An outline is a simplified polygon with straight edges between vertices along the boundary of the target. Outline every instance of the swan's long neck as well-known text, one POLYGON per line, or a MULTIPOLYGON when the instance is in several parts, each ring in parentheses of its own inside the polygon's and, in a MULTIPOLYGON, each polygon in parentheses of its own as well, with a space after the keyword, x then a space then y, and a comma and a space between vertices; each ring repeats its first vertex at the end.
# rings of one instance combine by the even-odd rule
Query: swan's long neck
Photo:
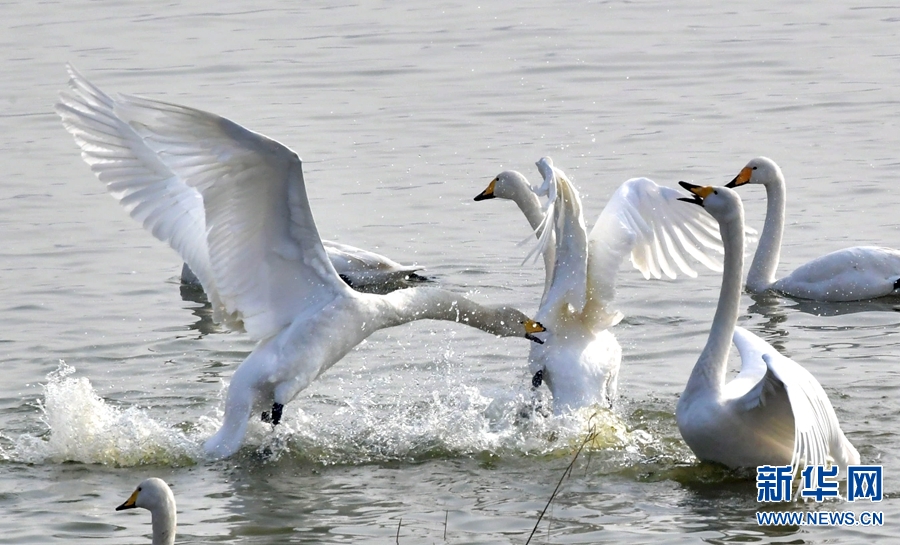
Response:
POLYGON ((524 183, 520 184, 517 183, 512 187, 513 193, 512 199, 523 213, 533 230, 537 230, 543 220, 544 215, 540 201, 528 185, 524 183))
POLYGON ((707 342, 693 370, 685 390, 685 395, 698 388, 707 391, 719 392, 724 384, 728 357, 738 316, 740 302, 744 244, 743 213, 728 221, 719 223, 725 250, 723 276, 719 299, 707 342))
MULTIPOLYGON (((512 192, 511 196, 507 195, 504 197, 512 199, 525 216, 536 236, 540 240, 543 229, 541 225, 544 219, 544 212, 539 199, 528 184, 523 176, 519 183, 514 183, 509 186, 512 192)), ((543 253, 543 257, 545 269, 545 293, 549 290, 552 279, 552 275, 555 259, 555 239, 550 241, 549 246, 543 253)))
POLYGON ((784 180, 779 175, 773 182, 765 184, 767 195, 767 211, 764 225, 756 252, 747 276, 747 286, 750 291, 756 293, 769 289, 776 279, 775 274, 779 262, 784 226, 786 193, 784 180))
POLYGON ((388 310, 381 313, 380 327, 392 327, 412 321, 426 319, 453 321, 474 327, 495 335, 504 336, 524 336, 524 326, 516 322, 515 310, 504 307, 488 307, 477 303, 459 294, 436 288, 410 288, 395 291, 382 297, 382 301, 388 306, 388 310))
POLYGON ((151 511, 152 523, 152 545, 173 545, 175 541, 176 525, 176 510, 174 500, 170 497, 151 511))

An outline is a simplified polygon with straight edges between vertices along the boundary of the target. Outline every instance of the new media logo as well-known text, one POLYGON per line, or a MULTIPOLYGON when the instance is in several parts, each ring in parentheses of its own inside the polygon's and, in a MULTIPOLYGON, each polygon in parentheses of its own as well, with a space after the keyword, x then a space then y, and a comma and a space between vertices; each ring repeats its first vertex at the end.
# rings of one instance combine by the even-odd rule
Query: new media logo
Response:
MULTIPOLYGON (((820 502, 832 498, 841 498, 838 479, 839 466, 807 466, 800 474, 802 481, 798 486, 796 491, 792 495, 794 476, 791 465, 784 466, 757 466, 757 501, 762 503, 779 502, 789 502, 796 498, 820 502)), ((848 511, 842 512, 816 511, 814 512, 757 512, 757 522, 761 525, 823 525, 836 526, 883 525, 883 512, 864 512, 859 514, 848 511)), ((847 467, 847 501, 867 500, 871 502, 880 502, 883 498, 883 467, 874 465, 852 465, 847 467)))
MULTIPOLYGON (((779 502, 792 501, 793 477, 791 465, 784 466, 757 466, 757 478, 758 502, 779 502)), ((883 466, 877 465, 852 465, 847 467, 847 501, 853 502, 859 499, 866 499, 876 502, 882 501, 883 466)), ((822 502, 825 498, 839 498, 838 476, 840 467, 833 465, 829 468, 822 466, 807 466, 801 473, 802 485, 797 492, 799 497, 812 499, 817 502, 822 502)))

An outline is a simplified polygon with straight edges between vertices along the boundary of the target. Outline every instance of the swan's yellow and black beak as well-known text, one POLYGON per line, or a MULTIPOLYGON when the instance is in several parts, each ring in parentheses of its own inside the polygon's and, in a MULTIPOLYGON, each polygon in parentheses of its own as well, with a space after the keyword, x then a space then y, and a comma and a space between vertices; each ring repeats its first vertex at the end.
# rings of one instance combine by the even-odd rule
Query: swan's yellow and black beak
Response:
POLYGON ((132 509, 137 507, 136 504, 137 497, 140 491, 140 488, 137 488, 125 502, 118 506, 115 510, 119 511, 127 509, 132 509))
POLYGON ((704 205, 704 199, 715 190, 709 186, 701 186, 682 181, 678 184, 693 194, 693 198, 679 198, 678 200, 702 206, 704 205))
POLYGON ((744 167, 736 177, 732 181, 725 185, 725 187, 734 188, 745 184, 749 182, 752 176, 752 169, 749 167, 744 167))
POLYGON ((536 321, 532 320, 528 320, 523 324, 526 332, 525 338, 539 344, 544 344, 544 341, 535 336, 534 337, 534 333, 539 333, 547 331, 545 327, 540 323, 536 321))
POLYGON ((489 184, 486 189, 474 198, 474 201, 478 201, 495 198, 494 191, 497 182, 497 178, 494 178, 489 184))

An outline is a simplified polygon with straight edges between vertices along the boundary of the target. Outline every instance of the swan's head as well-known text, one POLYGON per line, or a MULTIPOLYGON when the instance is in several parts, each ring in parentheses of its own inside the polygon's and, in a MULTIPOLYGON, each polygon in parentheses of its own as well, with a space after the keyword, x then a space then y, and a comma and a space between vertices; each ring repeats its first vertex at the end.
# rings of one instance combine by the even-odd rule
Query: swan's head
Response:
POLYGON ((776 163, 770 159, 765 157, 758 157, 751 160, 732 181, 728 183, 725 187, 732 188, 747 184, 760 184, 765 185, 783 183, 783 175, 780 169, 776 163))
POLYGON ((547 331, 541 323, 532 319, 522 312, 515 308, 506 306, 491 306, 489 312, 479 314, 468 319, 471 326, 473 320, 479 322, 476 327, 499 336, 525 338, 539 344, 543 344, 544 340, 535 335, 547 331))
POLYGON ((486 189, 474 198, 475 201, 497 198, 514 200, 516 194, 523 188, 530 188, 528 181, 522 174, 516 171, 503 171, 494 178, 489 184, 486 189))
POLYGON ((546 332, 546 328, 539 322, 530 319, 526 319, 521 323, 525 331, 525 338, 539 344, 544 344, 544 341, 533 334, 537 333, 546 332))
POLYGON ((127 500, 116 508, 116 511, 140 507, 148 510, 155 514, 161 510, 169 510, 171 513, 175 513, 175 502, 173 493, 167 484, 162 480, 158 478, 148 478, 139 484, 138 486, 127 500))
POLYGON ((157 478, 149 478, 140 483, 128 499, 116 508, 116 511, 140 507, 151 511, 153 532, 153 543, 163 545, 173 545, 175 540, 176 520, 176 510, 174 497, 171 490, 165 482, 157 478))
POLYGON ((679 184, 694 196, 690 198, 680 198, 679 200, 702 206, 721 224, 739 220, 743 225, 743 207, 739 195, 731 189, 724 187, 700 186, 681 181, 679 184))

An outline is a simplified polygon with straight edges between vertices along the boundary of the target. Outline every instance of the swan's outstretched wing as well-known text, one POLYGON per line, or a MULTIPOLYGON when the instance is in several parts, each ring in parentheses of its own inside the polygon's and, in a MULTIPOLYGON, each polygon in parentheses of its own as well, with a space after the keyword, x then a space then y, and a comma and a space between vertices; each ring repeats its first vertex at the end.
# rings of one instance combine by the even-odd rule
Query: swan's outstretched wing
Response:
POLYGON ((129 213, 157 238, 169 244, 185 261, 209 293, 216 294, 206 241, 206 224, 202 198, 198 190, 189 186, 163 163, 131 126, 116 116, 116 102, 89 82, 71 67, 68 67, 70 76, 69 84, 72 94, 62 93, 56 110, 61 117, 65 128, 71 133, 82 151, 82 156, 100 180, 106 183, 108 191, 129 213))
POLYGON ((816 379, 805 368, 779 353, 764 340, 743 328, 736 327, 733 340, 741 355, 742 369, 736 380, 744 380, 750 388, 744 395, 736 400, 737 406, 749 411, 758 406, 773 403, 769 396, 787 396, 794 418, 794 442, 792 465, 795 470, 802 465, 824 465, 835 461, 845 469, 847 463, 859 463, 859 455, 843 434, 835 412, 824 390, 816 379), (751 384, 753 377, 758 377, 756 384, 751 384))
POLYGON ((587 301, 587 289, 586 285, 588 256, 587 231, 583 217, 582 204, 577 191, 561 169, 554 168, 551 158, 543 157, 536 164, 544 179, 544 184, 536 190, 536 194, 548 196, 547 208, 543 221, 537 229, 539 242, 534 251, 541 251, 545 256, 551 255, 554 259, 545 261, 547 279, 541 305, 541 312, 549 308, 558 309, 570 306, 577 312, 581 312, 587 301))
MULTIPOLYGON (((242 321, 248 333, 256 339, 267 338, 284 328, 303 310, 320 307, 348 288, 337 275, 327 256, 317 231, 308 203, 299 156, 279 143, 248 130, 227 119, 198 110, 157 101, 123 95, 114 100, 98 101, 95 108, 124 123, 105 125, 97 130, 117 132, 122 140, 132 141, 135 135, 157 159, 184 184, 200 191, 205 209, 206 239, 215 295, 210 295, 222 307, 216 309, 218 317, 228 322, 242 321)), ((136 154, 137 145, 121 149, 110 146, 109 150, 98 150, 97 156, 111 155, 113 163, 124 153, 128 161, 143 160, 146 153, 136 154)), ((183 236, 179 231, 173 231, 172 238, 183 236)), ((108 171, 116 171, 114 163, 108 171)))
POLYGON ((666 276, 674 279, 679 272, 694 278, 697 274, 691 262, 695 261, 715 271, 722 271, 721 257, 724 252, 717 222, 700 207, 688 206, 678 200, 681 195, 676 190, 660 186, 647 178, 634 178, 623 183, 612 196, 590 232, 588 269, 590 296, 594 312, 606 315, 615 314, 609 307, 614 298, 616 277, 622 261, 630 254, 633 265, 647 278, 666 276))

